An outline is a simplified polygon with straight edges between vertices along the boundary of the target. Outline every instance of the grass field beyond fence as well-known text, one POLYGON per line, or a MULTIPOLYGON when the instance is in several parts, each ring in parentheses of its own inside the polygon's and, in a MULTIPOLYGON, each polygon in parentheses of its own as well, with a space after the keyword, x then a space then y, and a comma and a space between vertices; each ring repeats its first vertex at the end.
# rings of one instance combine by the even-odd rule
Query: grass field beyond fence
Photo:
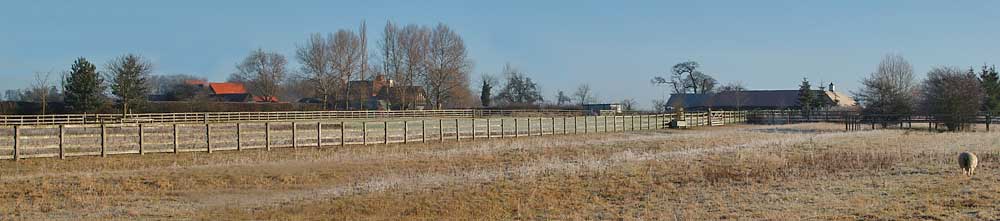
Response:
MULTIPOLYGON (((15 159, 45 157, 104 156, 116 154, 131 154, 230 151, 235 150, 340 146, 458 140, 491 139, 566 134, 581 134, 661 129, 668 127, 675 114, 653 114, 648 115, 547 117, 432 118, 352 119, 325 119, 285 121, 200 123, 153 123, 75 124, 12 126, 0 130, 0 159, 15 159)), ((689 126, 721 125, 746 122, 745 112, 713 112, 709 113, 688 113, 684 116, 689 126)))

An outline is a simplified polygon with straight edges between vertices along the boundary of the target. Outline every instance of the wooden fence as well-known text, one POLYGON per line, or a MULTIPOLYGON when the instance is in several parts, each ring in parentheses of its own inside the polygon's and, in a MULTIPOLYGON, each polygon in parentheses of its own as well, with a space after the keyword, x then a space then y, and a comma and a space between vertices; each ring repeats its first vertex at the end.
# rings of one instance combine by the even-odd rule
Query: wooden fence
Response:
POLYGON ((341 119, 401 118, 419 118, 436 117, 459 118, 492 117, 541 116, 582 116, 587 112, 579 110, 490 110, 461 109, 457 110, 413 110, 391 111, 295 111, 273 112, 212 112, 190 113, 169 113, 119 114, 70 114, 48 115, 0 115, 0 125, 44 125, 122 123, 206 123, 239 122, 289 121, 304 120, 341 119))
POLYGON ((749 112, 748 122, 756 124, 782 124, 816 122, 844 123, 844 129, 848 131, 882 129, 886 128, 909 129, 943 130, 947 122, 956 122, 964 128, 975 130, 975 125, 982 126, 986 131, 990 131, 993 123, 997 117, 998 113, 981 112, 974 115, 962 116, 915 114, 907 115, 885 114, 865 114, 853 111, 816 111, 804 113, 798 110, 774 110, 770 111, 753 111, 749 112))
MULTIPOLYGON (((414 119, 410 118, 362 119, 308 119, 267 121, 187 123, 113 123, 91 124, 24 125, 0 126, 0 159, 16 159, 47 157, 102 156, 118 154, 131 154, 229 151, 233 150, 316 147, 420 142, 454 140, 494 139, 531 136, 595 133, 663 129, 677 116, 673 114, 650 114, 623 116, 571 116, 525 117, 496 116, 486 117, 414 119)), ((689 126, 714 126, 747 122, 748 112, 717 112, 686 113, 683 117, 689 126)))

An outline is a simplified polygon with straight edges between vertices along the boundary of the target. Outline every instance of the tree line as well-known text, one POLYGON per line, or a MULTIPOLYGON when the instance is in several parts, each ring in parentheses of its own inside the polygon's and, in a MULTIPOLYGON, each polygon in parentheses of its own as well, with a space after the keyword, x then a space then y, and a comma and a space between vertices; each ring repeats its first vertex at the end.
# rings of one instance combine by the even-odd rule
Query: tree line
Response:
MULTIPOLYGON (((227 81, 243 83, 251 94, 265 101, 277 101, 279 96, 312 97, 320 99, 330 109, 336 107, 335 100, 350 100, 352 93, 369 94, 377 92, 351 90, 349 81, 371 80, 380 75, 385 76, 402 86, 420 87, 424 90, 400 90, 404 93, 424 93, 430 106, 437 109, 445 108, 474 107, 477 101, 471 93, 469 76, 473 63, 468 57, 464 41, 458 33, 444 23, 431 26, 412 24, 400 26, 389 21, 383 29, 381 37, 376 41, 374 50, 369 50, 367 26, 363 21, 357 30, 341 29, 328 34, 312 33, 303 44, 297 45, 294 56, 300 67, 289 67, 289 61, 283 54, 258 48, 253 50, 234 67, 235 71, 227 81), (377 58, 369 59, 370 54, 377 58)), ((83 57, 76 59, 60 80, 61 89, 49 80, 48 72, 36 74, 37 81, 26 89, 5 91, 6 100, 38 102, 44 105, 50 102, 64 102, 67 110, 73 113, 92 113, 111 102, 124 113, 140 110, 150 94, 162 95, 169 100, 185 101, 206 99, 207 92, 195 85, 187 84, 187 80, 206 80, 192 75, 152 75, 154 64, 140 55, 127 54, 109 61, 102 70, 83 57)), ((414 95, 403 95, 401 107, 408 109, 421 105, 414 95)))
MULTIPOLYGON (((546 101, 541 92, 541 86, 536 83, 527 73, 515 67, 511 63, 506 63, 500 72, 500 77, 488 74, 482 74, 479 86, 480 95, 479 100, 480 104, 484 107, 507 108, 540 108, 544 107, 565 108, 578 108, 582 105, 598 101, 589 84, 580 84, 571 95, 562 90, 558 90, 554 100, 546 101)), ((631 99, 627 99, 623 101, 634 101, 631 99)))
POLYGON ((141 108, 145 102, 149 89, 147 85, 147 77, 153 69, 152 63, 139 55, 127 54, 112 59, 105 64, 103 73, 99 71, 96 65, 81 57, 74 61, 69 71, 60 77, 61 91, 51 79, 51 72, 40 72, 35 74, 35 80, 24 90, 5 90, 5 99, 11 101, 26 101, 39 103, 41 108, 41 114, 46 114, 50 112, 47 107, 49 103, 58 102, 65 103, 65 110, 76 113, 94 113, 107 104, 109 95, 116 100, 114 107, 119 109, 123 113, 127 113, 134 109, 141 108))
POLYGON ((924 80, 917 81, 912 65, 902 56, 894 54, 889 54, 884 57, 877 67, 875 71, 861 81, 863 86, 855 93, 856 99, 861 105, 863 113, 896 116, 903 116, 915 114, 925 114, 934 116, 937 120, 942 120, 948 130, 960 130, 966 128, 969 117, 974 116, 981 111, 994 112, 1000 111, 1000 77, 995 66, 984 65, 978 70, 971 68, 965 69, 954 66, 937 66, 928 71, 924 80))

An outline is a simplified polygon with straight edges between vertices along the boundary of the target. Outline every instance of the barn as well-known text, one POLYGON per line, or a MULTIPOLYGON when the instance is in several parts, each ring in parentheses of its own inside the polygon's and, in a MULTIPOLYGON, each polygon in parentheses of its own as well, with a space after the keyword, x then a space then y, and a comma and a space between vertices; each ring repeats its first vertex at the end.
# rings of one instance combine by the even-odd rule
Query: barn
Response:
MULTIPOLYGON (((791 109, 799 109, 799 90, 746 90, 744 91, 735 91, 701 94, 672 94, 667 103, 667 109, 674 109, 678 107, 683 107, 687 110, 704 110, 708 109, 729 110, 766 109, 770 110, 791 109)), ((857 105, 856 101, 852 98, 843 93, 832 90, 814 90, 813 92, 818 95, 818 98, 827 103, 829 107, 852 108, 857 105)))

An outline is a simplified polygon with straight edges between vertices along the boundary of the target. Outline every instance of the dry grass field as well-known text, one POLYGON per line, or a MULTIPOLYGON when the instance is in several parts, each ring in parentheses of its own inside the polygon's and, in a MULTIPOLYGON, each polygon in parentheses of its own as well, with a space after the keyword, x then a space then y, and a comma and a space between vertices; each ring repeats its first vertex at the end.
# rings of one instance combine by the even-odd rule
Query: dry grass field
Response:
POLYGON ((0 162, 0 219, 217 219, 236 220, 259 219, 297 220, 336 219, 630 219, 701 220, 709 219, 832 220, 880 219, 897 220, 964 220, 1000 219, 1000 170, 1000 137, 995 133, 932 133, 924 131, 889 130, 845 132, 839 124, 803 124, 772 126, 731 126, 710 128, 536 137, 420 144, 260 150, 236 152, 124 155, 105 157, 50 158, 0 162), (972 179, 962 176, 956 162, 958 152, 968 149, 979 154, 980 168, 972 179))

